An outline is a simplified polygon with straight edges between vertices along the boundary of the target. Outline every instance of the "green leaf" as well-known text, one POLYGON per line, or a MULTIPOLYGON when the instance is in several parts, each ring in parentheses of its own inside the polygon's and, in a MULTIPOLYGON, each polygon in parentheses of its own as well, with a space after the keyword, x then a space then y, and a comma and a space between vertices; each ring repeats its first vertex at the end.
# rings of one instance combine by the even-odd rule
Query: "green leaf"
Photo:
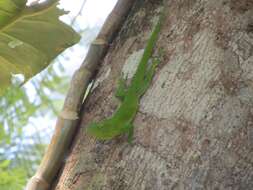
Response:
POLYGON ((10 164, 10 160, 5 160, 1 162, 0 165, 0 169, 4 169, 8 168, 9 164, 10 164))
POLYGON ((59 54, 67 48, 78 42, 80 40, 80 36, 70 27, 59 20, 59 16, 66 14, 66 12, 56 7, 58 3, 54 3, 50 6, 48 6, 43 9, 29 8, 25 6, 27 0, 0 0, 0 96, 11 83, 12 74, 23 74, 27 80, 48 66, 51 61, 59 54))
POLYGON ((0 184, 1 190, 22 190, 24 185, 25 185, 26 173, 26 171, 22 168, 15 168, 11 170, 1 170, 0 168, 0 184))

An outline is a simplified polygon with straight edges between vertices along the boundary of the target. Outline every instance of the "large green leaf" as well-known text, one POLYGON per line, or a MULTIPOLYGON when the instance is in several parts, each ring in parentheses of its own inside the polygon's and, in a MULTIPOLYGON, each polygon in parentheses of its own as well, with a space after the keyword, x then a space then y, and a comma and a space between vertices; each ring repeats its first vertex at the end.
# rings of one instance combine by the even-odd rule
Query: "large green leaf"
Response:
POLYGON ((23 74, 27 80, 48 66, 51 61, 59 54, 67 48, 80 40, 80 36, 69 26, 59 20, 59 16, 65 14, 66 12, 56 7, 58 3, 54 3, 50 6, 48 6, 44 9, 33 9, 26 7, 26 0, 0 0, 0 95, 11 83, 12 74, 23 74))

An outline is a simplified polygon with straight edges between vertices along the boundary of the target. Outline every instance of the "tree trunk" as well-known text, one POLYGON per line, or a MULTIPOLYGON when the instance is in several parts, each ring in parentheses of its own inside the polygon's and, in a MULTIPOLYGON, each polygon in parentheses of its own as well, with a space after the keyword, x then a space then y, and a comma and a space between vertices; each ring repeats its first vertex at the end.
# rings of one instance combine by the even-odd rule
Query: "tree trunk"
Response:
POLYGON ((164 4, 166 17, 164 21, 155 52, 162 50, 162 62, 157 70, 151 86, 141 99, 139 111, 134 122, 135 127, 133 144, 128 144, 126 135, 107 141, 97 141, 85 133, 86 126, 92 121, 98 121, 113 114, 119 103, 114 95, 118 80, 123 73, 131 79, 152 29, 156 22, 163 3, 159 0, 137 0, 134 5, 127 19, 119 33, 114 40, 98 72, 94 89, 91 94, 86 100, 79 131, 73 144, 70 154, 55 186, 56 190, 157 190, 180 189, 234 189, 247 190, 253 188, 253 0, 166 0, 164 4))

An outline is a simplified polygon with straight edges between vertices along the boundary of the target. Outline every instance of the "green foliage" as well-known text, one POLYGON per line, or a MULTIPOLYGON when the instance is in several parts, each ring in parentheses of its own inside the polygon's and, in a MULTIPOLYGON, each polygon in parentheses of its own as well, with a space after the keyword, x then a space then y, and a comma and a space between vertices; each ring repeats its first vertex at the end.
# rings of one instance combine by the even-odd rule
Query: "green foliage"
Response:
POLYGON ((62 72, 59 76, 54 70, 53 67, 49 67, 47 70, 40 74, 40 76, 35 79, 31 81, 33 86, 31 87, 35 94, 33 100, 25 87, 21 88, 17 85, 10 87, 5 91, 3 96, 0 100, 0 139, 0 147, 2 143, 9 144, 12 137, 22 135, 22 131, 23 127, 27 125, 31 116, 42 116, 46 113, 50 113, 54 118, 58 113, 60 108, 63 102, 63 95, 67 87, 67 77, 62 72))
POLYGON ((10 0, 6 0, 4 1, 0 1, 0 27, 2 27, 8 24, 11 19, 18 13, 24 8, 26 4, 26 0, 14 0, 16 1, 10 0))
POLYGON ((53 118, 55 118, 63 104, 63 95, 67 89, 67 86, 69 79, 63 71, 57 71, 52 65, 34 79, 30 80, 31 86, 28 88, 32 88, 34 92, 33 99, 31 96, 26 88, 26 85, 21 88, 17 85, 5 91, 4 95, 0 100, 0 122, 1 120, 0 129, 0 190, 22 190, 28 178, 35 174, 34 173, 36 168, 40 162, 46 146, 45 136, 48 135, 49 131, 45 131, 46 126, 40 126, 44 131, 41 131, 40 128, 36 129, 36 126, 32 126, 29 120, 32 116, 33 118, 44 117, 44 115, 49 115, 53 118), (26 132, 28 124, 30 128, 38 132, 33 133, 32 136, 28 136, 26 132))
MULTIPOLYGON (((55 118, 59 111, 62 106, 64 98, 63 95, 67 89, 67 82, 68 77, 63 72, 57 73, 52 65, 47 70, 43 71, 36 79, 32 79, 30 83, 29 91, 33 90, 33 99, 31 95, 25 87, 21 88, 18 86, 10 88, 6 91, 5 91, 4 95, 0 100, 0 122, 1 120, 0 129, 0 159, 3 159, 7 157, 11 154, 8 150, 12 147, 19 147, 19 142, 24 142, 28 137, 24 130, 25 130, 24 126, 26 126, 30 123, 29 120, 31 116, 34 118, 38 117, 42 117, 42 118, 46 115, 55 118), (1 154, 1 149, 4 150, 1 154)), ((45 142, 41 141, 41 137, 38 131, 38 135, 33 137, 33 145, 26 148, 28 149, 35 149, 40 144, 45 142)), ((19 155, 23 153, 20 147, 17 151, 19 155)), ((30 124, 30 128, 34 129, 37 127, 30 124)), ((33 155, 31 151, 31 153, 25 155, 33 155)), ((41 125, 42 129, 46 127, 41 125)), ((43 134, 47 133, 45 130, 43 134)), ((38 155, 40 158, 41 154, 38 155)), ((29 158, 26 159, 29 161, 29 158)))
MULTIPOLYGON (((45 126, 41 126, 37 119, 45 118, 46 124, 49 115, 54 121, 62 105, 67 88, 70 78, 57 58, 54 64, 47 67, 48 64, 56 55, 72 44, 79 40, 79 36, 70 28, 63 24, 57 18, 65 12, 58 9, 54 5, 42 13, 28 15, 29 10, 24 13, 26 0, 0 0, 0 97, 0 190, 20 190, 24 188, 25 183, 34 173, 41 159, 50 136, 53 129, 51 125, 45 126), (22 80, 17 80, 12 74, 23 74, 27 80, 38 72, 40 73, 33 78, 27 83, 21 87, 22 80), (41 59, 48 63, 43 66, 41 59), (45 66, 47 68, 40 72, 45 66), (9 86, 11 80, 13 85, 9 86), (8 36, 4 34, 8 31, 8 36), (29 132, 30 129, 35 132, 29 132)), ((94 40, 97 28, 91 28, 90 31, 83 31, 85 34, 84 42, 94 40)), ((60 58, 66 62, 65 57, 60 58)))
POLYGON ((2 124, 0 124, 0 134, 0 138, 2 142, 5 141, 5 143, 9 144, 11 135, 15 133, 20 135, 22 128, 23 125, 27 124, 28 118, 30 115, 34 114, 38 105, 32 104, 29 99, 29 96, 25 93, 24 89, 18 88, 20 87, 16 87, 12 89, 8 89, 4 94, 4 97, 1 98, 0 103, 0 110, 1 116, 0 114, 0 119, 2 122, 2 124), (5 126, 8 126, 8 128, 5 128, 7 130, 3 130, 5 126))
POLYGON ((5 0, 0 2, 0 95, 4 92, 7 87, 11 84, 12 74, 23 74, 27 80, 48 66, 51 61, 58 55, 67 48, 78 42, 80 40, 80 36, 70 27, 59 20, 58 17, 66 13, 66 12, 57 8, 55 3, 46 9, 38 11, 28 11, 29 9, 25 6, 27 0, 5 0))
POLYGON ((20 167, 18 168, 11 168, 9 159, 4 161, 0 162, 0 184, 1 190, 22 190, 22 189, 25 184, 26 180, 25 180, 27 175, 25 170, 24 169, 20 167))
MULTIPOLYGON (((12 167, 4 170, 1 170, 0 181, 8 175, 9 182, 13 181, 7 185, 0 184, 0 189, 4 190, 9 187, 10 190, 16 189, 18 190, 26 184, 22 183, 32 176, 40 162, 52 131, 54 126, 40 126, 36 121, 37 118, 42 118, 50 116, 54 121, 62 106, 64 99, 64 95, 67 91, 70 78, 59 60, 69 61, 65 54, 65 56, 55 60, 55 62, 33 78, 27 83, 20 88, 20 81, 16 80, 13 85, 6 90, 0 100, 0 160, 10 160, 12 167), (33 134, 27 135, 27 128, 35 131, 33 134), (31 117, 35 122, 35 123, 31 122, 31 117), (27 171, 24 174, 23 171, 27 171), (16 178, 15 176, 20 176, 16 178)), ((87 33, 91 35, 85 35, 86 38, 85 42, 94 39, 95 35, 94 30, 99 30, 96 28, 91 28, 87 33)))

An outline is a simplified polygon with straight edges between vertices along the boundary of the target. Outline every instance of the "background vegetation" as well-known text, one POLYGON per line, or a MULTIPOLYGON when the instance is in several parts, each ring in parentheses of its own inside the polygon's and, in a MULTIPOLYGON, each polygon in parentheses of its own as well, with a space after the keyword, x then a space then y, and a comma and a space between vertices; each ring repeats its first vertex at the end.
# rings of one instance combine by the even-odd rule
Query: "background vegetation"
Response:
MULTIPOLYGON (((23 188, 27 181, 27 179, 33 175, 40 161, 46 146, 50 139, 53 129, 55 119, 61 109, 68 86, 71 74, 80 63, 85 55, 88 45, 95 37, 102 23, 101 20, 93 25, 83 24, 86 0, 78 0, 77 6, 79 10, 71 12, 62 19, 70 25, 83 37, 80 43, 69 49, 55 59, 51 65, 42 72, 34 77, 24 85, 20 86, 23 80, 23 75, 14 75, 12 79, 12 86, 7 89, 1 97, 0 102, 0 186, 1 190, 18 190, 23 188), (65 67, 70 60, 73 62, 72 67, 65 67)), ((111 3, 112 5, 117 1, 115 0, 111 3)))

